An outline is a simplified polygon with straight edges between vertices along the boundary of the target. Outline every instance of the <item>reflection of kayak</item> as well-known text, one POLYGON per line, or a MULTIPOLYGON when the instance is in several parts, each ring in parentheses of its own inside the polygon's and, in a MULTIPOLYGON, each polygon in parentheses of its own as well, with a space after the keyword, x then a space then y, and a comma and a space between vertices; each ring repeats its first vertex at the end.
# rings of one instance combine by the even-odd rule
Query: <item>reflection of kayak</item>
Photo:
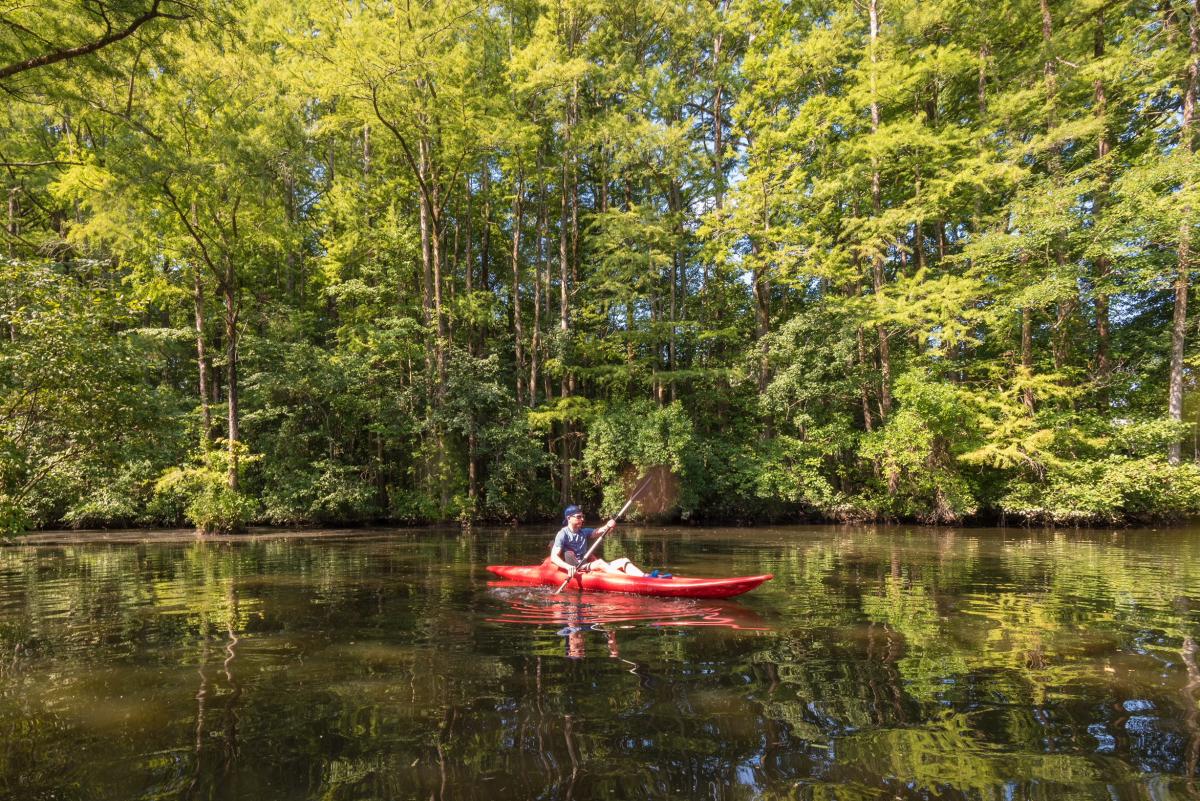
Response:
MULTIPOLYGON (((611 573, 576 573, 567 588, 586 591, 614 592, 669 597, 706 598, 727 598, 752 590, 774 576, 770 574, 722 578, 690 578, 678 576, 663 578, 637 577, 611 573)), ((562 583, 566 574, 547 559, 537 566, 488 566, 488 570, 507 579, 521 583, 556 587, 562 583)))
POLYGON ((502 613, 487 620, 498 623, 566 626, 599 629, 615 625, 626 627, 641 625, 653 627, 713 627, 753 631, 768 631, 770 626, 756 612, 734 601, 676 598, 658 598, 618 593, 590 593, 584 596, 574 594, 554 595, 532 590, 529 584, 515 581, 498 580, 487 583, 508 608, 502 613))

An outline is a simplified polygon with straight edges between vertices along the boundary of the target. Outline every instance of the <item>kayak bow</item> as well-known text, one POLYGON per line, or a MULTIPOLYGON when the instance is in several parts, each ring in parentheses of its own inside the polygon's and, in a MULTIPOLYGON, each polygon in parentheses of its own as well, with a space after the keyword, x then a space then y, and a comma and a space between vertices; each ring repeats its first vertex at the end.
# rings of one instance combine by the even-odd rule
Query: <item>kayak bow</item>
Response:
MULTIPOLYGON (((623 573, 577 572, 570 582, 571 587, 584 591, 616 592, 665 597, 710 598, 727 598, 747 592, 773 578, 773 574, 719 578, 690 578, 677 575, 670 579, 628 576, 623 573)), ((547 558, 540 565, 520 566, 488 565, 489 571, 511 581, 532 585, 557 586, 561 584, 565 574, 547 558)))

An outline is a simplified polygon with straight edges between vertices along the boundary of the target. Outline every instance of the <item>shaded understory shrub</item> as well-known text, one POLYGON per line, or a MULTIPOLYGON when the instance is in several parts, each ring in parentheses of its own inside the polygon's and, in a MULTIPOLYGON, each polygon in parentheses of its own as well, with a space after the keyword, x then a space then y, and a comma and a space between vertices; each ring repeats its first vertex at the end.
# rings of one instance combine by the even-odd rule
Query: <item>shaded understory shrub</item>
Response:
POLYGON ((620 509, 637 482, 652 468, 659 468, 655 475, 665 472, 674 476, 669 484, 658 480, 639 500, 639 513, 653 517, 669 518, 688 513, 696 507, 697 497, 691 474, 694 463, 695 434, 692 421, 680 403, 659 406, 651 401, 607 406, 591 419, 582 460, 585 476, 601 493, 600 507, 606 514, 620 509))

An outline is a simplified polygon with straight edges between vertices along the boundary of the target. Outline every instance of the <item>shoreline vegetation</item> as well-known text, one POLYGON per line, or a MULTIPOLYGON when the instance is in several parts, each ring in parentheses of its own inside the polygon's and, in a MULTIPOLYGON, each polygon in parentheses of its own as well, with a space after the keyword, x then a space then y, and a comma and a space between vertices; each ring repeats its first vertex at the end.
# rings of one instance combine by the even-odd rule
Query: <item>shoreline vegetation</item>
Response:
POLYGON ((877 521, 1103 526, 1183 520, 1200 515, 1199 335, 1193 290, 1200 233, 1200 0, 1133 2, 874 0, 656 2, 333 3, 322 0, 51 0, 5 11, 0 32, 0 181, 0 536, 53 527, 182 526, 229 533, 255 526, 551 521, 569 501, 611 510, 646 468, 664 466, 677 482, 648 514, 666 522, 877 521))
MULTIPOLYGON (((547 532, 550 523, 526 523, 515 525, 478 524, 466 522, 405 526, 366 524, 355 526, 247 526, 235 533, 204 533, 192 527, 169 528, 51 529, 25 532, 17 537, 0 538, 0 546, 48 546, 90 544, 110 544, 189 543, 202 540, 214 543, 287 539, 312 539, 382 535, 434 533, 465 533, 477 530, 500 531, 539 537, 547 532)), ((742 525, 705 525, 689 526, 630 523, 624 527, 644 532, 682 530, 701 532, 775 528, 800 532, 837 530, 881 532, 891 534, 910 533, 914 530, 931 529, 946 535, 976 536, 990 533, 1023 536, 1077 534, 1086 536, 1127 534, 1137 536, 1190 530, 1195 521, 1181 522, 1152 527, 1003 525, 980 525, 962 524, 953 526, 884 522, 833 524, 827 523, 789 523, 742 525)))

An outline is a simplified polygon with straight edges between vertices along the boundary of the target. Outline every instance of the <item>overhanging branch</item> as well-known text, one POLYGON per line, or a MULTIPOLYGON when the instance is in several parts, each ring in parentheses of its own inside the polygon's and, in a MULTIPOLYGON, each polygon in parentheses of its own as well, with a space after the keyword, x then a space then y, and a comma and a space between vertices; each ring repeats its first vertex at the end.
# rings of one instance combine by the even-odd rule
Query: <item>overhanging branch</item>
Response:
POLYGON ((96 40, 73 47, 62 48, 4 66, 0 68, 0 81, 26 71, 64 61, 92 53, 130 36, 145 24, 157 18, 186 19, 183 15, 168 14, 160 10, 162 0, 153 0, 151 7, 143 14, 132 20, 125 28, 110 32, 96 40))

